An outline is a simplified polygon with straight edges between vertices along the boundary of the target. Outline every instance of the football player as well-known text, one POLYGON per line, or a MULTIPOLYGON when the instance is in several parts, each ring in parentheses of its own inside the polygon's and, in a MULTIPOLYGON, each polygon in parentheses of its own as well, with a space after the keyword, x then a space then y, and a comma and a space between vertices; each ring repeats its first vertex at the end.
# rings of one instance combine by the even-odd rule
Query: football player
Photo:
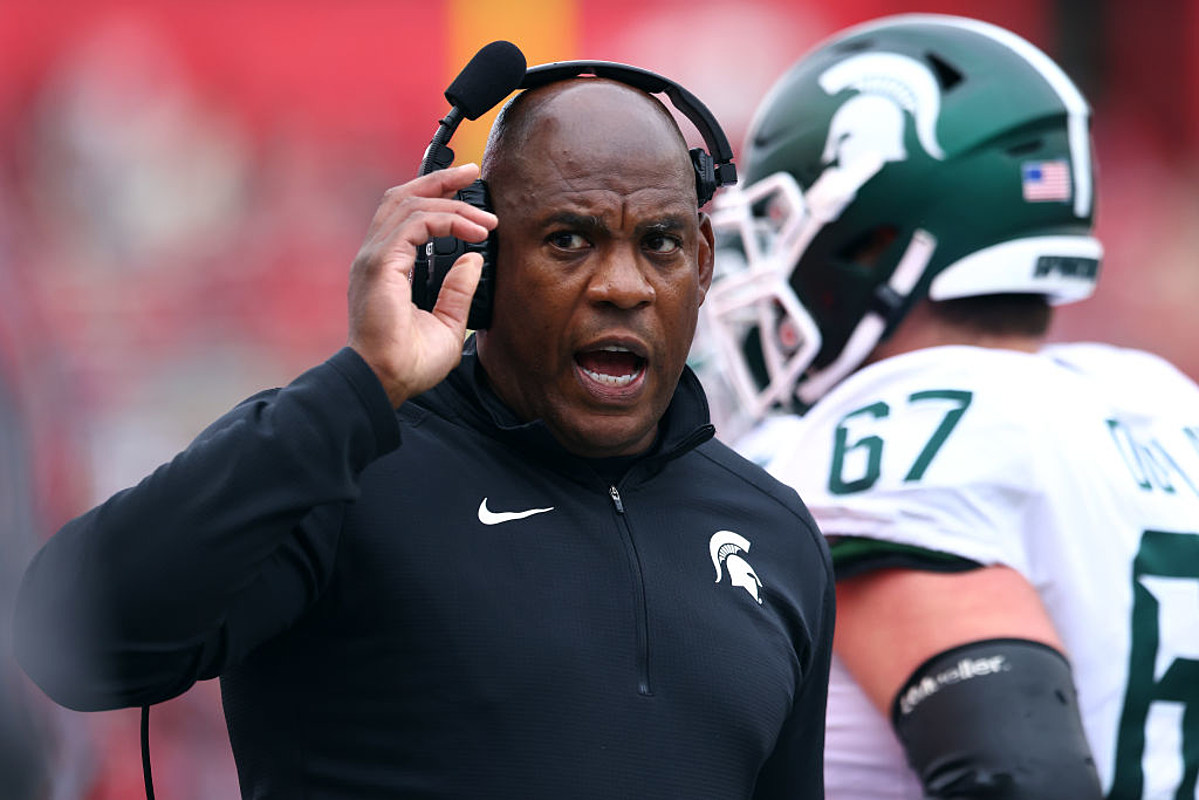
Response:
POLYGON ((704 374, 721 434, 799 490, 832 545, 838 580, 836 648, 828 714, 825 783, 834 800, 945 798, 1191 798, 1199 771, 1199 388, 1177 369, 1152 354, 1100 344, 1046 344, 1054 306, 1087 298, 1098 278, 1103 248, 1092 235, 1095 201, 1089 106, 1071 79, 1044 53, 1011 32, 974 20, 936 15, 901 15, 851 28, 808 53, 779 80, 758 109, 742 158, 745 188, 717 198, 721 254, 692 363, 704 374))

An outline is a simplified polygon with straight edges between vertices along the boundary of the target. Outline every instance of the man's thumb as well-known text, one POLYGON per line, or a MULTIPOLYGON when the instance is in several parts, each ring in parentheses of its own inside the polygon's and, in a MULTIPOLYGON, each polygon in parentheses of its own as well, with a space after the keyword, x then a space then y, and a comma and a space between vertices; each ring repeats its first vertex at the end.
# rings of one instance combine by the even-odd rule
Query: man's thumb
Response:
POLYGON ((483 258, 481 254, 472 252, 461 255, 445 277, 432 313, 444 323, 465 332, 473 296, 481 275, 483 258))

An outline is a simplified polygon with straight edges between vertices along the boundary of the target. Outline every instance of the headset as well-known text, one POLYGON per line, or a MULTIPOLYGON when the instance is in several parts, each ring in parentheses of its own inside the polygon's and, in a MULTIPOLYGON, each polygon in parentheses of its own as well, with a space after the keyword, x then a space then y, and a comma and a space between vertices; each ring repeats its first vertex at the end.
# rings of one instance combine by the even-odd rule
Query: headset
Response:
MULTIPOLYGON (((583 60, 554 62, 523 69, 523 58, 517 50, 523 75, 514 90, 527 90, 586 75, 613 80, 652 94, 664 94, 678 111, 689 119, 701 135, 708 150, 697 148, 690 149, 698 202, 701 207, 709 201, 719 187, 736 183, 737 178, 732 149, 725 134, 708 108, 693 94, 675 82, 648 70, 616 62, 583 60)), ((485 242, 474 243, 451 237, 434 237, 418 253, 413 272, 412 291, 414 304, 423 309, 431 311, 447 273, 458 258, 467 252, 478 252, 483 258, 482 273, 473 299, 467 325, 472 330, 490 326, 496 276, 497 237, 494 230, 485 242)), ((476 55, 445 93, 455 108, 442 121, 422 161, 420 175, 448 167, 454 155, 446 145, 462 116, 457 94, 471 94, 468 88, 456 93, 454 87, 463 83, 470 84, 470 72, 476 64, 483 65, 488 49, 500 44, 515 50, 508 42, 496 42, 486 47, 476 55)), ((491 212, 490 196, 485 182, 481 178, 457 193, 455 198, 491 212)), ((483 109, 472 109, 464 115, 474 120, 514 89, 498 88, 501 93, 483 109)), ((489 86, 493 96, 498 86, 489 86)))

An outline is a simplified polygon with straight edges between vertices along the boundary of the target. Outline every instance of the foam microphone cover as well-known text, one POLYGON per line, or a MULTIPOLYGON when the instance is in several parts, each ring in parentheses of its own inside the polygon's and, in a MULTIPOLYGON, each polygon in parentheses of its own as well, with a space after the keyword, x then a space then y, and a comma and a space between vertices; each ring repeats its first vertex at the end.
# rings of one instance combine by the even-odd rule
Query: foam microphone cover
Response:
POLYGON ((526 60, 522 52, 512 43, 503 40, 490 43, 477 52, 445 91, 445 97, 454 106, 458 108, 467 119, 475 120, 503 100, 506 96, 519 87, 525 76, 526 60))

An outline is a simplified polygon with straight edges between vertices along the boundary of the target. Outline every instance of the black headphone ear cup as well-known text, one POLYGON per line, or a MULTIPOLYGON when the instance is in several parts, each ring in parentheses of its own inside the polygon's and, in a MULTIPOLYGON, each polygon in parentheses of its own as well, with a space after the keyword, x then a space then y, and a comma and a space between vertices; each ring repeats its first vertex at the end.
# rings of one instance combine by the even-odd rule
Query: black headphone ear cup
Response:
MULTIPOLYGON (((419 252, 413 275, 413 300, 420 309, 432 310, 446 276, 457 259, 467 252, 478 252, 483 258, 482 273, 474 295, 467 324, 471 330, 489 327, 491 320, 491 308, 494 289, 494 270, 496 246, 495 231, 483 242, 469 242, 453 237, 435 237, 426 244, 422 258, 419 252)), ((472 184, 457 192, 454 198, 491 213, 489 190, 483 180, 476 180, 472 184)))
POLYGON ((715 168, 714 160, 708 152, 701 148, 692 148, 690 153, 695 175, 696 190, 699 206, 701 207, 711 200, 718 186, 715 168))
MULTIPOLYGON (((483 262, 480 278, 472 302, 468 324, 468 328, 476 330, 490 327, 495 281, 495 268, 498 240, 494 229, 483 243, 464 243, 463 252, 477 252, 481 254, 483 262)), ((489 213, 493 213, 489 189, 485 181, 478 179, 455 194, 457 198, 489 213)))
POLYGON ((469 185, 458 191, 455 196, 455 199, 465 202, 475 207, 493 214, 491 206, 489 189, 486 183, 481 179, 477 179, 469 185))

